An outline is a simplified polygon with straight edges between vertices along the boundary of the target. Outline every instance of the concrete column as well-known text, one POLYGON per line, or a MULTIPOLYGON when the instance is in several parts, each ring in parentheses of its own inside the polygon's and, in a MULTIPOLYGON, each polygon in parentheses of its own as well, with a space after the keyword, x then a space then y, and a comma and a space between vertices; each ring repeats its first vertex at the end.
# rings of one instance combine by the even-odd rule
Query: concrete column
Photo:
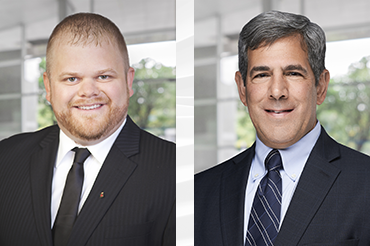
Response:
POLYGON ((62 21, 67 15, 67 0, 58 0, 58 9, 59 17, 59 21, 62 21))
POLYGON ((90 0, 90 13, 94 13, 94 3, 95 1, 94 0, 90 0))
POLYGON ((273 10, 273 0, 262 0, 262 8, 263 12, 267 12, 273 10))

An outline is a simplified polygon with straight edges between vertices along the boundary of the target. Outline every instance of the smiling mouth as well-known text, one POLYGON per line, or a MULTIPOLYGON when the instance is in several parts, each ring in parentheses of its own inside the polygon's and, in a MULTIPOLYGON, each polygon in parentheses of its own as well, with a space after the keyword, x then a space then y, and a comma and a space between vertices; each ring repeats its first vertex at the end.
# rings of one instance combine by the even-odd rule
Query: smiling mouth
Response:
POLYGON ((265 110, 267 111, 265 112, 278 114, 283 113, 288 113, 293 111, 293 109, 289 109, 287 110, 265 110))
POLYGON ((83 110, 92 110, 103 106, 103 104, 93 104, 95 105, 87 106, 76 106, 76 108, 83 110))

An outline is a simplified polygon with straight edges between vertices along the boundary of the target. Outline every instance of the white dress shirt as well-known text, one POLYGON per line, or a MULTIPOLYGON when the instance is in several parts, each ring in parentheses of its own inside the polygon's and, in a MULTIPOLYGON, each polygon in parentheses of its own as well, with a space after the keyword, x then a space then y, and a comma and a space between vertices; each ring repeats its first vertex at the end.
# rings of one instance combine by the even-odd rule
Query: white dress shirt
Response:
MULTIPOLYGON (((283 220, 298 182, 307 160, 321 132, 320 124, 318 121, 316 125, 313 129, 297 142, 291 146, 285 149, 279 149, 282 160, 283 168, 280 172, 282 179, 282 198, 280 222, 280 227, 283 220)), ((263 177, 267 174, 267 170, 265 169, 264 162, 266 157, 272 149, 263 144, 257 136, 256 138, 255 155, 252 161, 247 183, 245 198, 244 238, 246 237, 251 209, 253 202, 259 183, 263 177)))
POLYGON ((126 118, 121 126, 110 136, 98 144, 90 146, 81 146, 68 137, 61 129, 60 134, 59 144, 52 182, 51 212, 51 228, 52 228, 59 208, 66 180, 68 173, 72 166, 75 152, 71 151, 74 147, 87 148, 91 154, 84 163, 84 180, 81 194, 81 198, 78 211, 80 211, 90 192, 97 176, 113 144, 126 122, 126 118))

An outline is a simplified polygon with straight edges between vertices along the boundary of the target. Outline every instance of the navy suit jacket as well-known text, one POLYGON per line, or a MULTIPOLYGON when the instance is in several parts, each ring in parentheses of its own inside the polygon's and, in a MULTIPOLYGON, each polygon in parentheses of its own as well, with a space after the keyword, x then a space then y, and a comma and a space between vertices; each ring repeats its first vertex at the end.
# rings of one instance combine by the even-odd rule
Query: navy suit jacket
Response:
MULTIPOLYGON (((175 144, 160 139, 140 129, 127 117, 126 123, 112 147, 99 173, 91 191, 75 222, 69 243, 70 246, 91 245, 107 245, 111 246, 118 245, 142 246, 155 245, 175 245, 175 194, 176 189, 175 144), (104 197, 99 196, 104 191, 104 197)), ((51 186, 53 171, 59 140, 59 129, 56 125, 34 133, 21 134, 0 142, 0 245, 5 246, 48 246, 52 245, 50 206, 51 196, 51 186)))
MULTIPOLYGON (((353 245, 366 246, 370 245, 370 157, 341 145, 328 136, 323 127, 321 134, 308 159, 300 178, 284 219, 279 233, 274 245, 279 246, 314 245, 326 246, 325 245, 348 246, 353 245)), ((247 181, 252 160, 255 154, 255 145, 240 154, 225 162, 195 176, 195 246, 242 246, 245 242, 243 237, 244 223, 244 200, 247 181)))

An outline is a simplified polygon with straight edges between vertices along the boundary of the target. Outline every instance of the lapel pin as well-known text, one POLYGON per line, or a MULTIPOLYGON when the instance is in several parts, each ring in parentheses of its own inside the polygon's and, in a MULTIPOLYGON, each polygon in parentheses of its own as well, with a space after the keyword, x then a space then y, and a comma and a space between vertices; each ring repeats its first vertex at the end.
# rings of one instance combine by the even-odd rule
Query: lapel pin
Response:
POLYGON ((104 192, 101 192, 100 194, 100 198, 103 198, 104 196, 104 192))

